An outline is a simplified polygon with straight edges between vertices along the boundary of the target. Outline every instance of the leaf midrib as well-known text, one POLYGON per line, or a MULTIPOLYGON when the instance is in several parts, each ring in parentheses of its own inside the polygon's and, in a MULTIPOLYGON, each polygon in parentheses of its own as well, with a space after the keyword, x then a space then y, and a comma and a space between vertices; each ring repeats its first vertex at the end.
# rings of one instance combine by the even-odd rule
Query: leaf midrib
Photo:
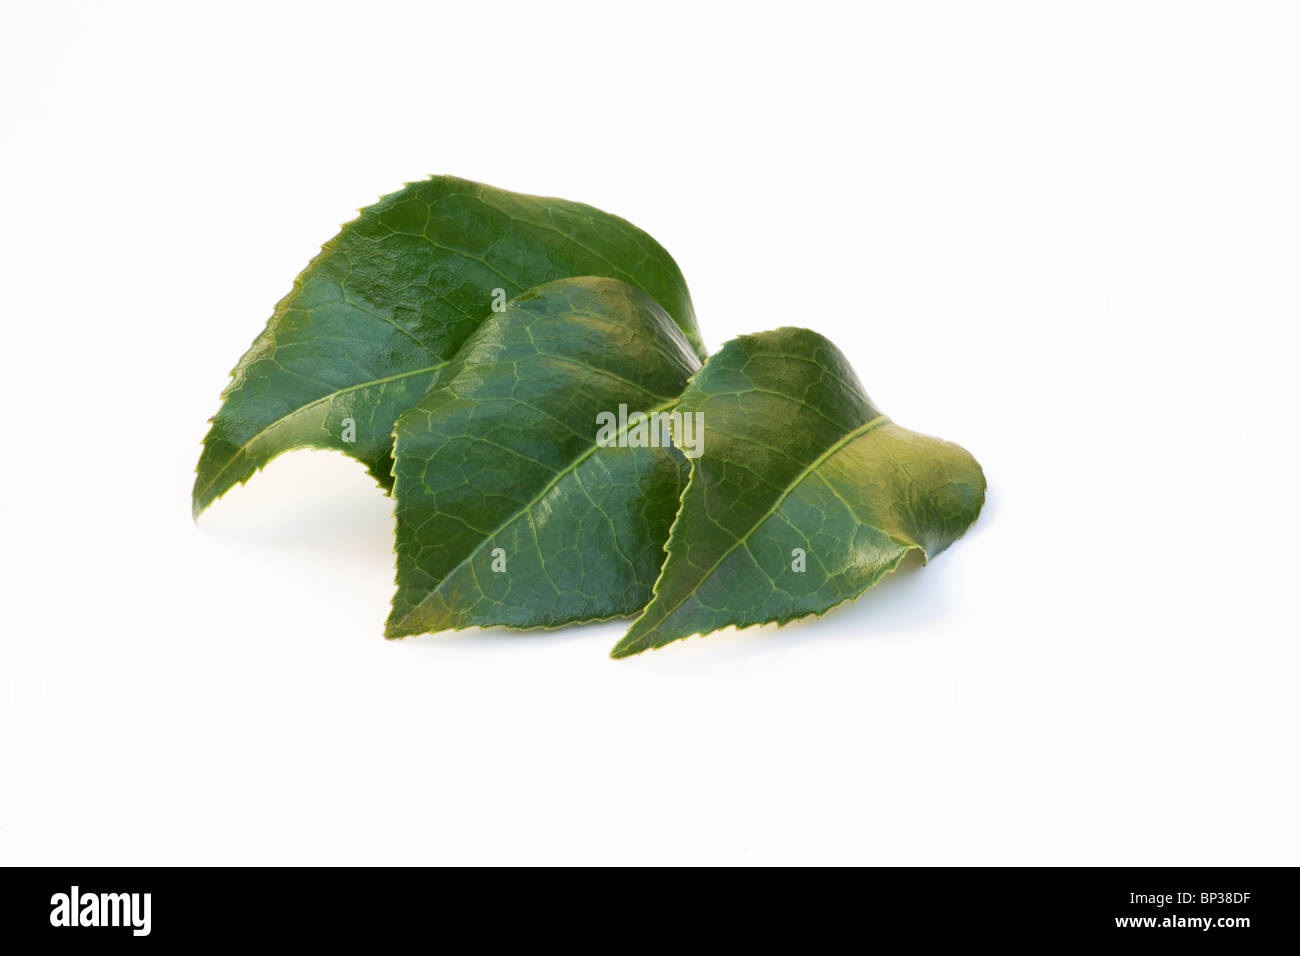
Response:
POLYGON ((247 449, 257 440, 283 423, 323 403, 348 393, 437 370, 448 364, 448 359, 437 364, 382 378, 370 380, 330 392, 294 409, 262 428, 238 446, 236 450, 203 487, 201 497, 205 497, 210 490, 225 473, 229 469, 247 453, 247 449))
POLYGON ((658 621, 649 631, 635 639, 639 644, 683 605, 698 590, 700 583, 708 579, 728 557, 770 519, 789 496, 809 475, 814 473, 822 464, 853 440, 890 421, 887 416, 881 414, 847 433, 823 452, 791 481, 787 485, 768 510, 754 522, 744 534, 735 540, 698 579, 698 583, 668 609, 660 613, 658 621))
MULTIPOLYGON (((513 511, 493 529, 485 534, 480 542, 476 545, 455 565, 444 573, 435 587, 396 622, 398 627, 410 626, 412 616, 421 611, 451 577, 474 559, 490 541, 506 527, 523 515, 530 515, 533 508, 563 479, 575 473, 578 467, 604 446, 593 443, 561 470, 531 499, 513 511)), ((646 416, 667 410, 678 404, 679 398, 671 398, 646 411, 646 416)), ((629 421, 627 425, 615 434, 616 439, 624 434, 633 423, 629 421)))

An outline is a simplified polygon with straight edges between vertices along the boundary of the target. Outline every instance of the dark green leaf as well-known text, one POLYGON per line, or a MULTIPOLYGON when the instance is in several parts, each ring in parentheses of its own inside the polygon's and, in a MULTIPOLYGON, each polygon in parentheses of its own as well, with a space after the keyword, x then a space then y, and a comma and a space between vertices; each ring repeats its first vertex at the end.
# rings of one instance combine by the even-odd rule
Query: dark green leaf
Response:
POLYGON ((299 447, 336 448, 360 460, 383 486, 391 487, 391 429, 397 417, 423 395, 442 366, 499 303, 543 282, 568 276, 599 275, 625 280, 651 296, 673 317, 697 353, 703 354, 685 281, 669 254, 647 234, 621 219, 586 205, 507 192, 450 177, 435 177, 386 196, 345 227, 306 268, 237 367, 203 447, 193 491, 194 515, 282 452, 299 447))
POLYGON ((471 626, 541 627, 634 614, 645 605, 664 556, 663 546, 688 473, 686 461, 664 433, 630 427, 620 432, 626 443, 598 443, 600 413, 626 418, 670 408, 699 364, 693 349, 669 315, 641 291, 614 279, 585 277, 551 282, 520 296, 475 331, 429 393, 397 420, 396 432, 397 591, 385 633, 392 637, 471 626), (625 447, 643 440, 660 440, 659 446, 625 447))
POLYGON ((819 614, 862 593, 897 565, 912 548, 932 557, 956 540, 977 517, 984 499, 985 481, 978 463, 961 447, 897 427, 872 404, 844 356, 825 338, 809 330, 786 328, 733 340, 707 362, 681 397, 678 409, 703 415, 703 454, 692 462, 691 477, 669 540, 668 555, 651 602, 612 653, 620 658, 691 635, 819 614))

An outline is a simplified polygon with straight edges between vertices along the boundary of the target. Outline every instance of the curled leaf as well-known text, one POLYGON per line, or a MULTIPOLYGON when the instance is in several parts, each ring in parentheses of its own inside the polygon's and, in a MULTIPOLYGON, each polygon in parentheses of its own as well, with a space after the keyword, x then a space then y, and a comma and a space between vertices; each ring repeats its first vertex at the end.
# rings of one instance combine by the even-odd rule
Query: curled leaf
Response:
POLYGON ((367 208, 328 243, 302 273, 235 370, 203 446, 192 496, 195 517, 236 483, 243 483, 278 454, 297 447, 335 448, 360 460, 383 487, 391 487, 391 432, 397 417, 425 393, 437 374, 494 308, 537 284, 569 276, 610 276, 638 287, 671 315, 696 352, 703 353, 685 281, 669 254, 647 234, 626 221, 584 204, 512 193, 445 175, 410 184, 367 208))
POLYGON ((864 592, 916 548, 929 558, 948 547, 975 521, 984 502, 985 480, 979 465, 964 448, 896 426, 873 405, 844 356, 824 337, 807 329, 785 328, 735 339, 707 361, 680 399, 678 409, 704 416, 704 454, 692 461, 691 476, 667 545, 668 555, 650 603, 611 653, 621 658, 695 634, 819 614, 864 592))

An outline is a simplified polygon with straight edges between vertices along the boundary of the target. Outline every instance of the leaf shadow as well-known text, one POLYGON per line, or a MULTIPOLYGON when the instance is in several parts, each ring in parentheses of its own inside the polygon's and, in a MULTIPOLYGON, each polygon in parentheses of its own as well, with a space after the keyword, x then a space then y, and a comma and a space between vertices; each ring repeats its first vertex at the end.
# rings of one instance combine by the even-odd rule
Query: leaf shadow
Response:
POLYGON ((351 562, 381 562, 390 572, 392 567, 392 502, 358 463, 335 452, 302 449, 283 455, 271 462, 255 481, 234 488, 199 517, 199 528, 214 540, 286 553, 342 556, 351 562))

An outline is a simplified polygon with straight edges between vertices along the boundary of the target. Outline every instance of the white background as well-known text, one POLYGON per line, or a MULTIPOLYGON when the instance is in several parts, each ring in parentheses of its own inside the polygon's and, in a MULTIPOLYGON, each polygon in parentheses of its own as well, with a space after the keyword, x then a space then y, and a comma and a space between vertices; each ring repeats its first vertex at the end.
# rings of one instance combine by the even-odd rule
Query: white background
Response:
POLYGON ((1298 830, 1295 367, 1300 298, 1300 14, 1288 4, 681 5, 24 4, 8 10, 0 37, 0 267, 2 271, 0 863, 809 863, 1297 864, 1298 830), (877 402, 901 424, 963 443, 985 466, 989 501, 979 523, 951 550, 818 621, 692 639, 628 661, 608 660, 620 623, 533 633, 478 630, 389 643, 380 636, 392 589, 391 504, 345 456, 304 450, 283 457, 192 524, 188 497, 200 442, 231 368, 310 256, 359 208, 410 180, 446 172, 516 190, 582 200, 633 220, 670 249, 688 278, 707 344, 789 323, 816 328, 842 346, 877 402))

